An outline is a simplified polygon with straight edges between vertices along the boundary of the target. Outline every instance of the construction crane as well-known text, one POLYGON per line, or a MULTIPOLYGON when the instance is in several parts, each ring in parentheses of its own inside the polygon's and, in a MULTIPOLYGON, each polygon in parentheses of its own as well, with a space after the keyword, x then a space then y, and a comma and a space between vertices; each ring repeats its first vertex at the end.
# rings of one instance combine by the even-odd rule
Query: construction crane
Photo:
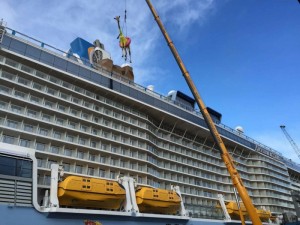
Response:
MULTIPOLYGON (((207 109, 190 76, 183 62, 166 30, 159 17, 156 11, 149 0, 146 0, 147 3, 162 33, 165 38, 168 45, 188 85, 196 101, 204 119, 206 122, 214 140, 217 144, 219 148, 221 156, 224 162, 231 177, 234 187, 237 189, 240 196, 249 215, 253 225, 263 225, 258 215, 246 189, 236 168, 235 167, 234 162, 231 156, 227 150, 222 140, 210 115, 207 110, 207 109)), ((242 216, 241 217, 241 221, 244 222, 242 216)))
POLYGON ((286 130, 285 127, 286 127, 285 125, 281 125, 280 127, 286 137, 295 151, 299 159, 300 159, 300 150, 294 141, 290 136, 286 130))

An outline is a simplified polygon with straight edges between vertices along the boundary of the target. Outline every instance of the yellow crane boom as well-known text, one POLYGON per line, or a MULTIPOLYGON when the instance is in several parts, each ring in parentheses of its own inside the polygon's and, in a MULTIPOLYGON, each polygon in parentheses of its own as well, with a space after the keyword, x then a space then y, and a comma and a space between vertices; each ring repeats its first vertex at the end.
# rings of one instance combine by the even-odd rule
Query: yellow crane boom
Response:
POLYGON ((215 142, 216 142, 220 150, 220 153, 223 160, 231 177, 234 186, 237 190, 251 219, 253 225, 263 225, 254 207, 247 191, 244 185, 238 172, 235 167, 234 163, 222 140, 220 135, 217 130, 215 125, 212 120, 210 115, 207 110, 205 105, 185 66, 172 41, 162 23, 156 11, 149 0, 146 0, 147 3, 161 31, 167 42, 172 53, 191 91, 196 101, 206 123, 207 124, 215 142))

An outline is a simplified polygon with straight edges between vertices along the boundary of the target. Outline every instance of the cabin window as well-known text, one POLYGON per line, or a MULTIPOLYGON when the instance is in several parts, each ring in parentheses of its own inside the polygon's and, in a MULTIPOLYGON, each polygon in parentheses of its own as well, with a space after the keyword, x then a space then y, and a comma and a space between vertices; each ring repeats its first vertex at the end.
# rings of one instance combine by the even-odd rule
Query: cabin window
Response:
POLYGON ((105 177, 105 170, 100 169, 99 177, 100 176, 101 177, 105 177))
POLYGON ((18 91, 14 91, 16 92, 14 93, 16 97, 21 98, 25 98, 26 94, 22 92, 18 91))
POLYGON ((94 161, 95 161, 96 157, 95 155, 91 154, 89 156, 89 160, 94 161))
POLYGON ((73 102, 77 104, 81 103, 79 102, 81 101, 77 98, 73 97, 72 99, 72 103, 73 102))
POLYGON ((33 88, 38 90, 42 90, 42 85, 41 85, 37 83, 33 83, 33 88))
POLYGON ((36 117, 37 113, 37 112, 32 110, 28 110, 27 113, 27 115, 32 117, 36 117))
POLYGON ((74 141, 74 136, 68 135, 67 136, 67 141, 72 142, 74 141))
POLYGON ((68 163, 63 163, 63 167, 64 171, 70 172, 68 171, 70 171, 70 164, 68 163))
POLYGON ((110 172, 110 177, 111 179, 115 179, 115 172, 113 171, 110 172))
POLYGON ((90 144, 91 147, 96 148, 96 143, 98 142, 94 141, 91 141, 90 144))
POLYGON ((86 139, 83 138, 79 138, 79 144, 84 145, 86 144, 86 139))
POLYGON ((51 146, 50 148, 52 153, 58 154, 59 152, 59 147, 55 146, 51 146))
POLYGON ((2 77, 6 78, 10 80, 14 80, 14 78, 15 76, 10 73, 9 73, 5 71, 2 72, 2 77))
POLYGON ((59 108, 57 109, 63 112, 65 112, 66 108, 66 107, 62 105, 58 105, 57 107, 59 108))
POLYGON ((18 124, 18 122, 16 121, 11 120, 7 120, 7 126, 13 128, 17 128, 18 124))
POLYGON ((87 115, 89 114, 83 113, 81 115, 82 118, 87 120, 89 116, 87 115))
POLYGON ((81 165, 77 165, 76 168, 76 173, 82 173, 82 171, 83 167, 81 165))
POLYGON ((47 136, 48 134, 48 130, 46 129, 40 128, 40 132, 38 132, 42 135, 47 136))
POLYGON ((93 176, 94 174, 94 168, 90 167, 88 169, 88 175, 89 175, 93 176))
POLYGON ((85 158, 84 157, 84 152, 80 151, 77 152, 77 157, 81 159, 85 158))
POLYGON ((68 95, 64 93, 60 93, 60 97, 67 100, 69 96, 68 95))
POLYGON ((20 139, 20 146, 25 147, 30 147, 30 145, 31 141, 29 140, 24 139, 20 139))
POLYGON ((60 139, 61 137, 61 133, 57 131, 55 131, 53 135, 54 137, 55 138, 60 139))
POLYGON ((48 88, 47 91, 47 93, 52 94, 50 95, 55 95, 55 90, 50 88, 48 88))
POLYGON ((56 123, 60 125, 63 125, 64 124, 64 120, 59 118, 56 118, 56 123))
POLYGON ((6 135, 3 135, 3 142, 6 143, 10 144, 14 144, 15 140, 15 137, 6 135))
POLYGON ((19 106, 13 105, 11 105, 11 109, 12 111, 17 113, 21 113, 21 109, 23 109, 19 106))
POLYGON ((64 154, 67 156, 72 156, 72 151, 74 150, 68 149, 64 149, 64 154))
POLYGON ((29 81, 23 78, 19 77, 18 79, 18 83, 25 85, 28 85, 29 81))
POLYGON ((41 151, 45 151, 46 145, 47 144, 42 143, 38 143, 37 141, 36 145, 36 149, 41 151))

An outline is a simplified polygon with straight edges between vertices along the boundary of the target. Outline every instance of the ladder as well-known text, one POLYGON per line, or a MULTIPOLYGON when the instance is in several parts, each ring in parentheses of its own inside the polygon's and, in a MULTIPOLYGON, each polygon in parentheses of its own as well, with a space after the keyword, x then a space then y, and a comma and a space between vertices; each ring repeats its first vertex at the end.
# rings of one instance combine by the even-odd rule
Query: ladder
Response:
POLYGON ((0 43, 1 45, 5 32, 6 24, 3 20, 2 18, 0 21, 0 43))

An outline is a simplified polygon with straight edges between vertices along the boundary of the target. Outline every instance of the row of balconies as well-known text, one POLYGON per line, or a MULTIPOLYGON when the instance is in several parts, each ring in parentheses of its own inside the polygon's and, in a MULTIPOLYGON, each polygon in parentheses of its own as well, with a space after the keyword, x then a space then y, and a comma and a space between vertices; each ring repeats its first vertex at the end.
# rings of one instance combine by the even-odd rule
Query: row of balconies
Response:
MULTIPOLYGON (((22 65, 16 66, 16 64, 9 62, 10 60, 8 59, 9 64, 15 66, 15 67, 24 71, 28 73, 32 73, 34 76, 34 74, 37 76, 50 81, 51 82, 61 86, 70 88, 75 91, 79 93, 84 93, 88 96, 95 98, 95 95, 92 93, 86 90, 84 90, 76 86, 74 86, 70 84, 65 84, 64 81, 62 81, 58 79, 43 73, 39 71, 35 71, 34 69, 26 67, 27 66, 22 65)), ((110 104, 114 103, 114 102, 108 99, 102 97, 100 96, 96 97, 97 100, 102 100, 102 101, 107 103, 110 104)), ((122 105, 118 103, 112 105, 115 105, 124 109, 125 106, 122 106, 122 105)), ((26 82, 22 81, 21 83, 26 84, 30 81, 26 82)), ((141 114, 134 110, 134 113, 135 111, 137 115, 139 115, 141 114)), ((176 138, 173 140, 179 140, 181 139, 176 138)), ((56 93, 51 93, 54 94, 56 93)), ((69 101, 71 98, 70 96, 70 98, 69 101)))

